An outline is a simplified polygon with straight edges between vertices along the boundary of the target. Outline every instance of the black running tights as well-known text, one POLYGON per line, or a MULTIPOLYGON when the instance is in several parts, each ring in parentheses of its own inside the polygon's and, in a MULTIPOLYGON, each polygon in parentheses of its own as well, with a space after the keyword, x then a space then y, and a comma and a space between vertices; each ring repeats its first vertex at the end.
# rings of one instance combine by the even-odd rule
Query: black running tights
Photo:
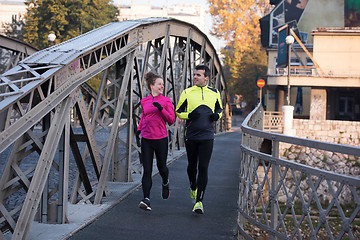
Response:
POLYGON ((167 184, 168 180, 169 171, 166 164, 167 160, 168 150, 168 137, 160 139, 151 139, 141 138, 141 152, 143 168, 142 185, 143 192, 144 198, 150 198, 150 192, 152 185, 152 172, 154 152, 156 157, 157 167, 162 178, 163 184, 167 184))
POLYGON ((206 187, 208 179, 208 168, 213 148, 213 139, 209 140, 186 140, 185 143, 187 153, 188 161, 188 166, 187 171, 190 183, 190 186, 194 191, 197 187, 197 196, 196 201, 202 201, 206 187))

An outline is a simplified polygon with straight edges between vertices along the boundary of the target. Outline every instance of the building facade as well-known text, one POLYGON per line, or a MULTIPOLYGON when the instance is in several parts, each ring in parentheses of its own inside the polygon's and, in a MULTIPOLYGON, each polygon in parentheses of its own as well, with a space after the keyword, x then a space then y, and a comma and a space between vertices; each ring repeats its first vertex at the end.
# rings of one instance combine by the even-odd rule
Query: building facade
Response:
POLYGON ((262 28, 262 45, 267 48, 268 60, 266 110, 271 111, 281 111, 283 105, 285 105, 289 80, 290 89, 289 93, 290 105, 294 107, 294 118, 299 118, 317 120, 341 120, 360 121, 360 69, 357 64, 360 59, 360 5, 356 1, 346 0, 310 0, 304 1, 285 0, 277 2, 272 12, 261 20, 262 28), (287 23, 298 39, 291 47, 290 56, 290 67, 280 67, 277 62, 279 55, 278 30, 287 23), (290 75, 287 74, 290 69, 290 75))
POLYGON ((17 2, 11 1, 0 1, 0 34, 5 32, 5 30, 3 25, 7 23, 11 23, 13 18, 14 19, 18 20, 21 18, 27 13, 26 5, 22 2, 21 1, 17 2))

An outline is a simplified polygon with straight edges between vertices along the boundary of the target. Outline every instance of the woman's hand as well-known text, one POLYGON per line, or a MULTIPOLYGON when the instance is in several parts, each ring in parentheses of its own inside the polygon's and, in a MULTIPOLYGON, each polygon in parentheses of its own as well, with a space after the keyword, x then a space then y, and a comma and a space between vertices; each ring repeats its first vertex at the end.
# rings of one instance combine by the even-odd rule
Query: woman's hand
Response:
POLYGON ((161 110, 162 112, 163 108, 160 103, 156 102, 153 102, 153 106, 157 107, 160 112, 161 110))

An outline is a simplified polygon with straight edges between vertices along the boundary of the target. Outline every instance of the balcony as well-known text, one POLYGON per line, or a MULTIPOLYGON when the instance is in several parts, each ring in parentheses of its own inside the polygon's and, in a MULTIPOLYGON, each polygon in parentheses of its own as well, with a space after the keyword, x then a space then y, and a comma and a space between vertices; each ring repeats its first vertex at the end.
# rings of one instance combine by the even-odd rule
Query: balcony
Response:
MULTIPOLYGON (((321 87, 360 87, 360 75, 342 74, 335 74, 331 72, 324 73, 322 70, 313 66, 292 66, 290 69, 290 82, 291 86, 298 86, 321 87)), ((268 68, 267 77, 267 85, 280 85, 287 86, 287 78, 288 68, 268 68)))

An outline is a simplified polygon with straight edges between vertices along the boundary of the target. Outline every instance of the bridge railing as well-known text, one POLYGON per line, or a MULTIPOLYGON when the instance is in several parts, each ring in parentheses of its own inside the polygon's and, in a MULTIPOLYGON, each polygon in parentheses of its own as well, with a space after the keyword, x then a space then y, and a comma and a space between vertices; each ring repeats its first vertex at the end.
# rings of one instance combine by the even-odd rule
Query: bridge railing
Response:
MULTIPOLYGON (((360 219, 360 175, 354 176, 343 175, 323 169, 311 167, 306 164, 307 158, 302 159, 298 162, 290 161, 280 157, 279 146, 287 148, 294 145, 307 151, 311 149, 327 152, 332 152, 345 155, 347 163, 359 164, 360 158, 360 148, 346 145, 334 144, 313 140, 287 136, 280 134, 262 131, 263 123, 263 109, 260 105, 246 117, 242 125, 242 154, 240 170, 239 195, 238 205, 239 209, 238 226, 238 239, 256 239, 260 236, 271 239, 359 239, 360 235, 359 223, 360 219), (271 153, 260 153, 261 144, 266 141, 271 143, 271 153)), ((299 154, 300 158, 306 156, 299 154)))

